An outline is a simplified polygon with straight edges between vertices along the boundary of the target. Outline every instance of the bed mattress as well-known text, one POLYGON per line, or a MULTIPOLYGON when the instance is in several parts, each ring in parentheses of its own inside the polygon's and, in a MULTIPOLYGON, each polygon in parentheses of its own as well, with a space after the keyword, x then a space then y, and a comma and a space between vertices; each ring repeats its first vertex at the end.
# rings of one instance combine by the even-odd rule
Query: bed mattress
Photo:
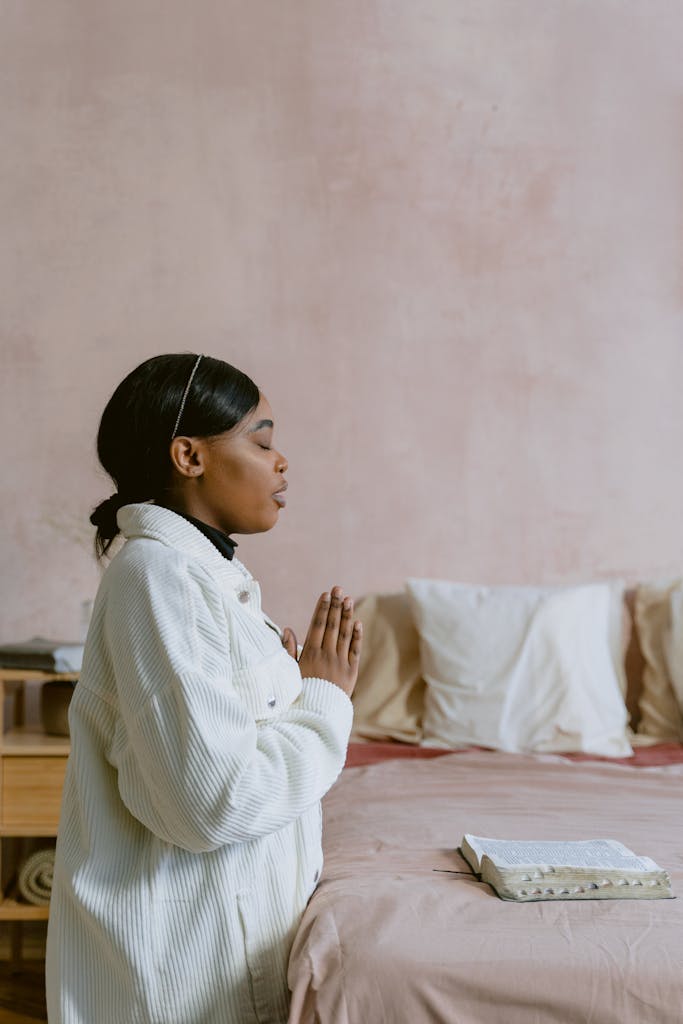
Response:
POLYGON ((291 1024, 544 1024, 679 1024, 683 1017, 683 900, 508 903, 500 900, 489 886, 477 880, 456 848, 464 833, 524 839, 614 838, 668 870, 676 896, 683 894, 683 765, 679 756, 642 753, 656 763, 649 767, 575 760, 553 755, 517 755, 479 750, 389 761, 346 769, 324 802, 325 872, 300 925, 290 960, 291 1024))

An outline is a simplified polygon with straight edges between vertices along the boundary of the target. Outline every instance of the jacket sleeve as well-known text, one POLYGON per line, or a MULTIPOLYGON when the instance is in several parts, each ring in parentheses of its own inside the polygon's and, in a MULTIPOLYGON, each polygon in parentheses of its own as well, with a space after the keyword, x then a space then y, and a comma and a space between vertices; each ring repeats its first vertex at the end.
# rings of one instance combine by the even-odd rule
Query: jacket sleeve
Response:
POLYGON ((107 643, 118 691, 119 723, 110 758, 118 773, 119 793, 129 812, 161 839, 192 851, 203 852, 277 831, 297 818, 330 788, 343 766, 352 719, 352 703, 342 690, 323 679, 306 679, 301 696, 279 718, 257 724, 241 702, 232 685, 228 626, 218 593, 212 608, 211 597, 176 559, 164 559, 157 564, 127 565, 117 586, 107 609, 107 643))

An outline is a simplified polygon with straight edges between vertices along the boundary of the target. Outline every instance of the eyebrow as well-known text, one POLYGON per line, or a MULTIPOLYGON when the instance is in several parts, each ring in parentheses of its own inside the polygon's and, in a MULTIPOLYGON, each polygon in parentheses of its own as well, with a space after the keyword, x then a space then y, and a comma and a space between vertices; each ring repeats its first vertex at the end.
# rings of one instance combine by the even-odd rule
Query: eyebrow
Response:
POLYGON ((262 419, 251 428, 250 428, 249 432, 252 433, 264 428, 273 428, 274 424, 272 420, 268 419, 262 419))

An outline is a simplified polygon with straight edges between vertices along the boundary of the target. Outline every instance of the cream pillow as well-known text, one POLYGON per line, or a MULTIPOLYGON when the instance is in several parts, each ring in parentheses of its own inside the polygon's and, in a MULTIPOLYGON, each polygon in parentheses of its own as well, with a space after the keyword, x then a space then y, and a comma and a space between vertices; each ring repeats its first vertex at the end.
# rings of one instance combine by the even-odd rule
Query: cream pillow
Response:
POLYGON ((629 756, 632 752, 628 738, 621 634, 624 582, 590 584, 568 587, 478 586, 440 581, 411 579, 406 584, 420 641, 422 672, 427 684, 423 722, 423 745, 445 747, 479 745, 513 752, 536 751, 583 751, 606 756, 629 756))
MULTIPOLYGON (((671 630, 667 647, 667 653, 672 686, 675 696, 679 713, 679 727, 683 722, 681 715, 683 708, 683 588, 677 587, 672 590, 670 598, 671 630)), ((679 729, 679 733, 683 734, 683 729, 679 729)))
POLYGON ((640 720, 637 733, 664 741, 683 741, 683 579, 641 584, 637 589, 635 603, 635 621, 645 662, 642 691, 640 699, 640 720))
POLYGON ((414 626, 408 596, 404 593, 369 594, 355 604, 355 615, 363 624, 363 648, 357 683, 352 698, 354 708, 353 737, 372 740, 393 739, 418 745, 422 735, 421 726, 425 684, 420 675, 419 638, 414 626))

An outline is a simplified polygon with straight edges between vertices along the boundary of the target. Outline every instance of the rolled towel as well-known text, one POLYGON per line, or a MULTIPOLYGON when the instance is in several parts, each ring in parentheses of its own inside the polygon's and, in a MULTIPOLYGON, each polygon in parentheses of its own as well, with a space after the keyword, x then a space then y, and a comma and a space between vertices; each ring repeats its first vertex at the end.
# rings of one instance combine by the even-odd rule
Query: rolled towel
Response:
POLYGON ((55 853, 54 847, 36 851, 27 858, 20 867, 18 877, 18 886, 21 896, 29 903, 36 906, 45 906, 49 904, 52 889, 55 853))

